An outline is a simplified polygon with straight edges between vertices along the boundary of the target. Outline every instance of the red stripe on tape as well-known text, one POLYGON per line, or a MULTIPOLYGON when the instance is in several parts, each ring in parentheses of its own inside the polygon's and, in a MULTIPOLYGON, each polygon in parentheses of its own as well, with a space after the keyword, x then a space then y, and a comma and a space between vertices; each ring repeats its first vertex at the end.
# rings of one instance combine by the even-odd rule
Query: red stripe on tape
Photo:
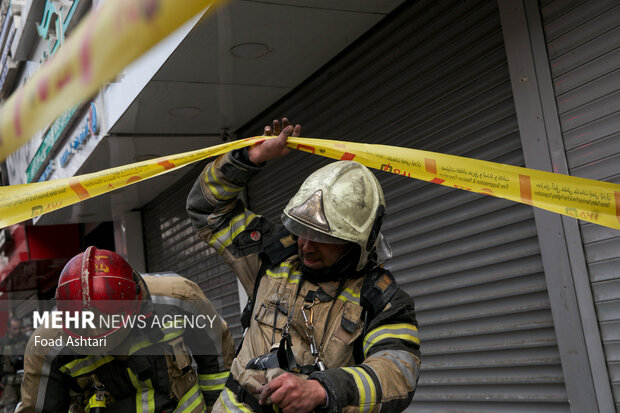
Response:
POLYGON ((142 179, 140 176, 131 176, 126 182, 126 184, 130 184, 134 182, 136 182, 142 179))
POLYGON ((532 205, 532 200, 531 183, 530 176, 524 175, 519 175, 520 193, 522 203, 526 203, 532 205))
POLYGON ((446 181, 444 180, 436 177, 429 181, 432 183, 439 184, 441 184, 446 181))
POLYGON ((425 159, 425 167, 426 171, 432 174, 437 174, 436 162, 434 159, 426 158, 425 159))
POLYGON ((353 160, 356 155, 351 153, 345 152, 340 159, 341 160, 353 160))
POLYGON ((90 195, 88 191, 81 184, 78 179, 72 179, 69 183, 70 187, 77 195, 80 200, 84 200, 90 198, 90 195))
POLYGON ((175 164, 167 160, 162 161, 157 163, 164 168, 166 170, 167 170, 171 169, 175 167, 175 164))
POLYGON ((301 144, 298 144, 297 147, 298 150, 307 151, 312 153, 315 154, 315 148, 312 146, 305 145, 301 144))

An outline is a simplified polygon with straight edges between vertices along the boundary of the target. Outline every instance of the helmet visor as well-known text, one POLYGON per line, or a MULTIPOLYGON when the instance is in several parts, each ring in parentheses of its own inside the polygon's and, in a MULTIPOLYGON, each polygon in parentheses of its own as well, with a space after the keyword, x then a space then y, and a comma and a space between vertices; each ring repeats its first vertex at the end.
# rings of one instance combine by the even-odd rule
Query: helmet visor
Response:
POLYGON ((300 238, 306 239, 315 242, 334 244, 346 244, 351 241, 340 239, 318 231, 303 224, 283 213, 281 217, 282 222, 288 231, 300 238))

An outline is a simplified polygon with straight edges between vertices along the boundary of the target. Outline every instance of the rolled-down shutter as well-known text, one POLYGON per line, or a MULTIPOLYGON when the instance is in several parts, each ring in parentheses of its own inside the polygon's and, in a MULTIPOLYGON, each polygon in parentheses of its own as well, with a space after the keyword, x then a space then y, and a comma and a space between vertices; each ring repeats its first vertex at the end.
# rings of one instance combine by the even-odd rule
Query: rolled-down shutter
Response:
MULTIPOLYGON (((616 183, 620 183, 620 2, 611 0, 573 1, 569 2, 557 0, 542 2, 541 9, 557 105, 569 169, 572 175, 616 183)), ((582 238, 600 329, 617 411, 620 411, 620 231, 580 221, 582 238)))
MULTIPOLYGON (((387 216, 383 230, 395 253, 389 265, 401 286, 415 298, 422 340, 423 368, 412 411, 568 411, 568 404, 531 207, 377 171, 387 198, 387 216)), ((403 146, 523 166, 523 160, 496 1, 426 1, 408 2, 300 87, 241 131, 243 137, 260 132, 265 122, 284 115, 304 126, 302 135, 403 146)), ((286 158, 271 162, 250 188, 248 199, 253 210, 278 221, 281 210, 306 176, 328 160, 296 152, 286 158)))

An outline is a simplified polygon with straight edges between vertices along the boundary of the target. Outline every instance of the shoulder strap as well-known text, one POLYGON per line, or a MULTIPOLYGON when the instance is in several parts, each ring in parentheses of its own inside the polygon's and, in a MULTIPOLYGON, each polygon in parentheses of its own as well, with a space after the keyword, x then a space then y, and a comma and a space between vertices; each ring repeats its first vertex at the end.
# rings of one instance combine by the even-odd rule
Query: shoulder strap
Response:
POLYGON ((361 290, 361 304, 368 314, 370 321, 384 309, 399 288, 391 272, 381 267, 374 267, 369 273, 365 280, 361 290))
POLYGON ((375 318, 385 307, 390 301, 399 288, 391 272, 381 267, 377 267, 369 271, 369 272, 362 286, 360 294, 360 299, 363 310, 362 316, 365 332, 355 341, 353 353, 355 362, 360 363, 364 360, 363 345, 363 338, 368 331, 367 329, 375 318))
POLYGON ((270 267, 275 266, 294 254, 298 252, 296 238, 287 231, 289 230, 285 230, 273 235, 271 239, 264 245, 260 255, 263 263, 270 267))
POLYGON ((260 254, 261 260, 261 266, 255 280, 252 297, 248 301, 241 315, 241 325, 244 330, 249 327, 252 313, 258 290, 261 279, 268 269, 280 263, 297 252, 297 245, 295 239, 286 229, 274 235, 264 246, 260 254))

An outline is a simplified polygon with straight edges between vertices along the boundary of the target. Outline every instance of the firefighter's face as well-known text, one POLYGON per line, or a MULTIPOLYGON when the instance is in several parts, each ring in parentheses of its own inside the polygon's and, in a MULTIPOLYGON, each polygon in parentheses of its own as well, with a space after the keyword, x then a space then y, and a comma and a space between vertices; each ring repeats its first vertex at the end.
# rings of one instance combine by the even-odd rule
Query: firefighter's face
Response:
POLYGON ((20 322, 16 320, 12 320, 10 323, 9 328, 9 333, 11 337, 16 337, 19 333, 21 329, 21 324, 20 322))
POLYGON ((335 264, 338 259, 349 248, 349 244, 339 244, 323 243, 309 240, 302 238, 298 238, 298 246, 300 258, 305 266, 314 270, 318 270, 330 267, 335 264))

